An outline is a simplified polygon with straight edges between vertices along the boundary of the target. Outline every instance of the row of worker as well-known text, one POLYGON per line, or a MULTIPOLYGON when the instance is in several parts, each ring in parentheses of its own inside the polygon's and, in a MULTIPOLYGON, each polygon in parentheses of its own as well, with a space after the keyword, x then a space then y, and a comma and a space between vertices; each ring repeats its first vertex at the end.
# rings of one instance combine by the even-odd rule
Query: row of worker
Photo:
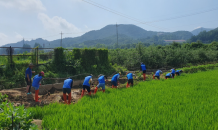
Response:
MULTIPOLYGON (((27 86, 27 90, 26 88, 27 94, 31 94, 31 85, 34 87, 35 91, 35 101, 37 102, 41 102, 37 99, 39 99, 38 95, 39 91, 39 86, 41 85, 40 80, 41 82, 43 75, 44 77, 44 73, 42 70, 39 74, 35 75, 32 83, 31 76, 32 78, 32 73, 36 73, 33 71, 32 72, 33 64, 30 64, 26 71, 25 80, 26 78, 27 86)), ((69 78, 65 80, 63 86, 63 96, 65 103, 67 103, 66 98, 66 92, 68 95, 68 104, 70 104, 71 98, 71 89, 73 86, 73 79, 71 78, 69 78)), ((89 76, 85 77, 83 84, 83 88, 81 96, 82 98, 84 95, 85 91, 88 91, 88 95, 92 95, 91 94, 90 86, 92 85, 93 87, 92 80, 93 75, 91 73, 89 76)), ((101 86, 103 92, 105 92, 105 80, 107 80, 107 76, 100 74, 98 77, 99 84, 95 87, 94 93, 94 95, 101 86)), ((112 77, 111 81, 112 85, 112 89, 117 87, 119 83, 119 80, 121 73, 119 72, 112 77)), ((133 76, 137 77, 136 76, 136 75, 132 73, 126 73, 126 74, 128 81, 126 87, 127 88, 131 86, 129 85, 133 86, 133 76)), ((181 70, 179 70, 171 69, 171 73, 169 73, 165 76, 166 80, 168 78, 174 78, 175 73, 176 74, 181 75, 179 74, 183 71, 181 70)), ((142 62, 140 67, 143 74, 143 81, 147 80, 146 79, 146 65, 143 63, 142 62)), ((161 70, 157 70, 155 74, 154 76, 153 74, 153 78, 158 77, 156 78, 160 79, 160 75, 162 72, 161 70)))

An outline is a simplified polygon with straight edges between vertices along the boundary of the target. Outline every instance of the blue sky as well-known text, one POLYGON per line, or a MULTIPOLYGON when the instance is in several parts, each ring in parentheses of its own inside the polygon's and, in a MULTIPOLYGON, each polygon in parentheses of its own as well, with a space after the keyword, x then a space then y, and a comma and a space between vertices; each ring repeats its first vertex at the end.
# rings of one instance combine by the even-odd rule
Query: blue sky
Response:
POLYGON ((0 0, 0 46, 9 43, 20 41, 24 38, 27 40, 35 39, 41 37, 48 40, 60 39, 60 32, 69 33, 71 34, 64 34, 63 37, 74 37, 79 36, 90 30, 97 30, 109 24, 134 24, 147 30, 158 31, 164 31, 171 32, 181 30, 191 31, 199 27, 213 28, 218 27, 218 16, 217 18, 218 10, 218 0, 91 0, 85 0, 89 2, 95 2, 116 11, 137 19, 141 22, 160 21, 147 24, 143 24, 133 20, 128 19, 104 10, 80 0, 0 0), (175 19, 170 19, 179 16, 185 16, 197 13, 201 14, 175 19), (162 21, 165 19, 169 19, 171 20, 162 21), (217 9, 213 11, 208 10, 217 9))

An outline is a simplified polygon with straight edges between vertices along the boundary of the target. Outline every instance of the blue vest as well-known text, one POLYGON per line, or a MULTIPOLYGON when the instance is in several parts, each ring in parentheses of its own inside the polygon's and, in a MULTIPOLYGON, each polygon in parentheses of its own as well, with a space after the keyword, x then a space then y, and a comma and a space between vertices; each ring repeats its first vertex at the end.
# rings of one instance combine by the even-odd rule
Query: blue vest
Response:
POLYGON ((155 74, 155 76, 160 76, 160 70, 157 70, 155 74))
POLYGON ((146 66, 143 64, 141 64, 142 71, 146 70, 146 66))
POLYGON ((32 83, 32 86, 38 88, 39 86, 39 82, 41 81, 42 77, 43 76, 35 75, 32 83))
POLYGON ((29 77, 31 80, 32 76, 32 70, 29 68, 27 68, 25 72, 25 78, 27 78, 27 74, 29 74, 29 77))
POLYGON ((117 77, 118 79, 119 74, 117 74, 113 76, 111 80, 112 81, 113 81, 117 82, 117 77))
POLYGON ((89 82, 92 77, 93 76, 88 76, 86 77, 85 78, 85 79, 83 83, 83 85, 89 86, 90 88, 90 86, 89 82))
POLYGON ((133 75, 134 74, 131 73, 127 74, 127 79, 130 80, 128 79, 133 79, 133 75))
POLYGON ((171 76, 171 73, 167 73, 169 74, 166 74, 166 76, 171 76))
POLYGON ((105 79, 104 76, 100 76, 98 79, 99 83, 105 83, 105 79))
POLYGON ((63 88, 70 88, 71 90, 71 83, 74 81, 71 79, 66 79, 64 82, 63 88))
POLYGON ((182 70, 176 70, 176 72, 180 72, 182 70))
POLYGON ((175 70, 173 68, 171 73, 174 74, 175 74, 175 70))

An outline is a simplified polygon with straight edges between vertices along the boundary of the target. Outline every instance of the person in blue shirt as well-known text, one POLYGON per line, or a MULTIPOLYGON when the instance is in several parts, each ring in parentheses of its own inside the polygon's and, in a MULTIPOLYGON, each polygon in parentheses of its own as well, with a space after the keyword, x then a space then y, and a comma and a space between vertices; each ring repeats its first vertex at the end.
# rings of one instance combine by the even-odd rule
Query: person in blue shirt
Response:
POLYGON ((31 77, 32 79, 32 73, 35 73, 35 71, 32 71, 32 68, 35 66, 31 63, 30 63, 28 68, 26 69, 25 74, 25 80, 27 84, 26 91, 27 94, 31 94, 31 86, 32 82, 31 77))
POLYGON ((181 70, 176 70, 175 75, 176 77, 177 75, 180 76, 180 73, 184 72, 181 70))
POLYGON ((73 80, 71 77, 69 78, 64 81, 63 88, 63 98, 65 102, 66 105, 67 103, 67 98, 66 93, 68 93, 68 104, 72 103, 71 102, 71 89, 73 86, 73 80))
POLYGON ((44 77, 44 72, 42 71, 37 75, 35 75, 33 79, 32 86, 34 87, 35 91, 35 102, 41 102, 38 100, 39 96, 38 98, 39 89, 39 85, 41 85, 40 80, 41 82, 43 75, 44 77))
POLYGON ((135 75, 135 74, 130 73, 126 73, 128 81, 126 87, 126 88, 130 87, 130 84, 133 88, 133 76, 137 77, 135 75))
POLYGON ((142 61, 140 68, 140 69, 143 73, 143 81, 147 80, 146 79, 146 66, 142 61))
POLYGON ((159 78, 160 80, 160 74, 163 72, 161 70, 157 70, 155 74, 154 73, 153 78, 154 80, 156 76, 158 80, 159 78))
POLYGON ((172 73, 167 73, 165 77, 165 79, 172 78, 172 73))
MULTIPOLYGON (((93 75, 91 73, 89 76, 85 77, 83 84, 83 88, 81 96, 81 99, 84 95, 86 89, 88 91, 88 95, 91 96, 90 84, 92 83, 92 80, 93 75)), ((92 85, 93 85, 94 84, 92 84, 92 85)))
POLYGON ((111 80, 112 84, 112 89, 115 88, 117 88, 117 86, 119 83, 119 79, 121 72, 119 72, 119 73, 114 75, 111 80))
POLYGON ((175 72, 175 68, 174 68, 172 69, 171 70, 172 78, 174 78, 176 70, 175 72))
POLYGON ((94 94, 96 94, 96 93, 98 89, 98 88, 102 87, 102 91, 105 92, 105 79, 107 79, 107 76, 100 74, 98 77, 99 84, 97 85, 94 91, 94 94))

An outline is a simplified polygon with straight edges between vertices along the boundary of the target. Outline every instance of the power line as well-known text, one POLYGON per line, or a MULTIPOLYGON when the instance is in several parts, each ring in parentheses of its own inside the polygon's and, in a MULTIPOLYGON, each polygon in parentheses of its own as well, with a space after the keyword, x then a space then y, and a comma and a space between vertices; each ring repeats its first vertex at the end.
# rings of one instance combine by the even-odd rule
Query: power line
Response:
POLYGON ((213 11, 218 10, 218 8, 215 8, 210 10, 204 11, 202 11, 195 13, 184 15, 174 17, 165 19, 163 19, 152 21, 144 22, 147 23, 152 23, 164 21, 175 19, 182 18, 183 17, 187 17, 200 14, 209 12, 213 11))
MULTIPOLYGON (((45 36, 41 37, 29 38, 24 38, 27 39, 31 39, 44 38, 52 37, 60 35, 61 34, 55 34, 53 35, 45 36)), ((63 33, 66 34, 76 34, 87 33, 87 31, 85 32, 84 30, 84 32, 70 33, 63 33)))
MULTIPOLYGON (((129 17, 130 17, 132 16, 127 15, 112 9, 103 5, 98 3, 91 0, 87 0, 93 3, 108 9, 114 11, 114 12, 118 12, 120 14, 125 15, 129 17)), ((218 8, 217 7, 212 9, 211 8, 210 6, 210 10, 205 10, 206 12, 213 11, 215 10, 213 9, 218 10, 218 8)), ((180 13, 180 14, 185 12, 177 12, 177 14, 180 13)), ((139 19, 132 17, 133 18, 138 20, 141 21, 139 19)), ((166 15, 164 15, 164 16, 168 16, 166 15)), ((86 0, 82 0, 84 1, 86 0)), ((202 12, 202 11, 201 10, 201 12, 202 12)), ((198 11, 198 13, 199 13, 199 12, 198 11)), ((177 15, 177 17, 178 17, 178 16, 177 15)), ((162 16, 163 16, 163 15, 162 15, 162 16)))
POLYGON ((31 38, 24 38, 27 39, 33 39, 42 38, 46 38, 56 36, 60 34, 54 34, 56 35, 51 35, 43 37, 31 38))
POLYGON ((100 6, 96 4, 94 4, 90 2, 83 0, 81 0, 87 3, 102 9, 110 12, 115 14, 126 18, 137 22, 140 23, 145 24, 152 27, 158 28, 159 29, 168 30, 170 29, 166 29, 162 28, 152 25, 142 22, 134 18, 132 18, 126 15, 120 14, 119 12, 108 9, 100 6))
MULTIPOLYGON (((148 23, 151 23, 165 21, 174 19, 183 18, 181 17, 186 17, 199 14, 209 12, 216 10, 218 10, 218 8, 213 9, 205 11, 203 11, 191 14, 178 16, 166 19, 157 20, 153 21, 144 22, 140 21, 137 19, 130 16, 126 15, 114 10, 102 5, 97 3, 90 0, 89 1, 83 0, 81 0, 87 3, 95 6, 102 9, 110 12, 123 17, 133 20, 142 24, 145 24, 153 27, 158 28, 160 29, 161 28, 153 25, 149 25, 148 23)), ((166 30, 165 28, 164 30, 166 30)), ((167 30, 169 30, 168 28, 167 30)))

